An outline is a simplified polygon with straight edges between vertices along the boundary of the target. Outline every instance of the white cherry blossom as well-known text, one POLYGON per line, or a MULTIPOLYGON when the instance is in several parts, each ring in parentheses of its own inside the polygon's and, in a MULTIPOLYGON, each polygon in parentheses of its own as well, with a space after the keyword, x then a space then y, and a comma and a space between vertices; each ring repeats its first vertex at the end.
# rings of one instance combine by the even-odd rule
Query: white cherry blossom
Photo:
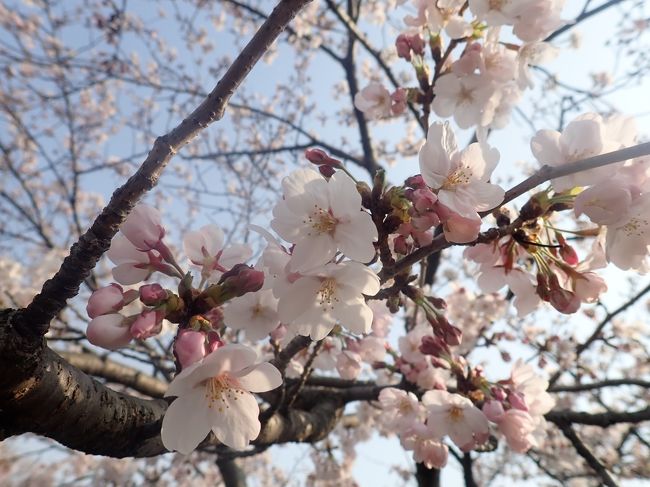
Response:
POLYGON ((279 296, 279 314, 281 321, 301 335, 309 335, 314 340, 320 340, 327 336, 338 322, 353 333, 362 334, 370 332, 373 314, 371 309, 366 303, 363 295, 375 295, 380 289, 379 277, 369 268, 356 262, 346 262, 341 264, 329 264, 301 274, 303 275, 285 289, 283 294, 279 296))
POLYGON ((470 145, 462 151, 458 150, 454 134, 448 124, 434 123, 429 128, 427 140, 419 152, 419 162, 422 176, 427 184, 437 192, 438 200, 451 210, 466 218, 479 219, 478 212, 494 208, 503 200, 504 190, 500 187, 488 182, 498 160, 497 152, 483 150, 480 144, 476 143, 470 145))
POLYGON ((361 210, 361 197, 354 182, 343 171, 338 171, 327 181, 316 171, 309 169, 301 169, 294 172, 282 181, 284 197, 274 208, 271 226, 284 240, 296 244, 291 257, 290 268, 294 271, 304 271, 327 263, 334 257, 338 249, 349 258, 361 262, 368 262, 375 256, 373 242, 377 237, 377 230, 369 214, 361 210))
POLYGON ((224 321, 226 325, 236 330, 244 330, 247 339, 255 341, 263 339, 279 325, 279 319, 277 310, 278 300, 274 297, 271 289, 266 289, 252 293, 248 293, 243 296, 234 299, 224 308, 224 321))
POLYGON ((259 420, 259 406, 251 392, 265 392, 277 387, 283 382, 279 372, 274 366, 267 362, 256 364, 257 354, 253 349, 237 344, 228 344, 214 351, 198 362, 185 369, 173 379, 165 395, 177 397, 169 407, 163 419, 161 437, 166 448, 188 454, 194 450, 211 430, 224 445, 240 451, 247 447, 250 441, 258 437, 261 427, 259 420))
POLYGON ((216 225, 210 224, 200 228, 198 231, 191 231, 185 234, 183 241, 184 251, 193 264, 203 267, 201 273, 203 278, 212 281, 218 280, 222 273, 230 269, 236 264, 245 262, 252 254, 252 250, 247 245, 239 244, 233 244, 224 248, 224 232, 216 225))

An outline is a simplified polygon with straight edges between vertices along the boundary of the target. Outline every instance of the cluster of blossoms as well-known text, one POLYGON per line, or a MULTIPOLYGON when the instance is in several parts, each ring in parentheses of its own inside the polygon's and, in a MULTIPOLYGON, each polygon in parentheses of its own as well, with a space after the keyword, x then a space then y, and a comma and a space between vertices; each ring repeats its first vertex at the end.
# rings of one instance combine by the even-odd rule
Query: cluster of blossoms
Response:
POLYGON ((407 29, 397 37, 395 45, 398 56, 410 62, 414 69, 420 87, 396 90, 392 95, 379 83, 373 82, 355 96, 355 106, 373 120, 403 113, 407 100, 429 103, 439 117, 452 117, 461 128, 478 127, 503 128, 507 123, 511 112, 519 100, 522 92, 533 85, 529 67, 550 61, 557 52, 542 40, 564 23, 559 16, 564 4, 564 0, 544 1, 539 0, 513 1, 498 1, 478 0, 467 2, 460 0, 412 0, 417 14, 405 16, 404 21, 407 29), (455 62, 451 56, 443 56, 443 34, 456 44, 465 42, 465 49, 455 62), (522 44, 506 43, 499 40, 503 26, 512 26, 512 33, 521 40, 522 44), (430 47, 437 74, 433 86, 429 84, 430 70, 425 61, 426 46, 430 47), (432 87, 432 96, 426 93, 432 87))
MULTIPOLYGON (((133 209, 108 253, 116 282, 95 292, 88 302, 88 338, 94 344, 111 350, 161 333, 163 320, 179 325, 172 347, 179 371, 166 394, 175 397, 163 419, 162 438, 166 448, 189 454, 211 430, 219 441, 234 449, 243 449, 260 434, 259 407, 253 393, 270 391, 282 384, 283 376, 271 362, 259 362, 256 350, 238 343, 240 331, 251 343, 270 337, 272 345, 261 350, 277 352, 299 334, 317 342, 293 356, 284 375, 303 378, 313 370, 336 371, 342 379, 357 380, 366 363, 376 375, 399 373, 407 385, 422 396, 394 388, 384 389, 379 398, 405 448, 413 451, 416 460, 438 468, 447 463, 446 435, 464 452, 486 444, 492 422, 513 450, 523 452, 541 443, 545 414, 553 405, 544 381, 527 366, 517 363, 509 380, 490 384, 480 368, 470 366, 466 356, 486 330, 504 311, 504 301, 492 293, 508 285, 520 316, 546 301, 565 314, 577 311, 582 303, 593 303, 606 288, 605 281, 593 271, 611 261, 624 268, 622 258, 640 268, 647 255, 645 207, 649 176, 646 159, 618 164, 615 177, 608 180, 616 192, 617 219, 608 206, 612 195, 605 190, 603 172, 596 170, 555 180, 552 187, 536 195, 521 209, 520 224, 514 226, 505 212, 495 215, 500 232, 478 244, 483 213, 501 205, 505 190, 489 181, 500 155, 481 138, 461 151, 448 124, 433 123, 419 155, 421 173, 407 179, 403 186, 388 186, 381 170, 374 178, 373 187, 353 179, 341 162, 319 149, 309 149, 304 156, 319 169, 298 169, 282 180, 282 197, 273 209, 271 228, 280 238, 257 226, 251 227, 267 241, 255 268, 244 264, 253 252, 246 244, 224 245, 224 233, 213 224, 184 235, 184 252, 201 277, 197 287, 163 241, 166 234, 156 210, 143 204, 133 209), (477 297, 461 289, 450 295, 451 306, 409 284, 414 276, 398 275, 382 289, 377 267, 395 264, 396 259, 432 242, 434 228, 441 228, 448 242, 475 244, 466 250, 465 258, 479 263, 478 284, 486 295, 477 297), (552 213, 571 208, 607 229, 583 262, 559 230, 549 223, 552 213), (404 297, 421 310, 393 350, 388 341, 390 314, 405 306, 404 297), (127 291, 121 288, 147 280, 155 271, 179 280, 177 293, 152 282, 127 291), (142 309, 126 316, 138 299, 142 309), (455 382, 454 393, 446 390, 455 382)), ((533 151, 540 161, 553 166, 619 148, 631 141, 628 119, 586 115, 568 125, 564 133, 542 131, 532 140, 533 151)))
POLYGON ((469 451, 487 443, 490 436, 490 423, 494 423, 500 434, 504 436, 510 448, 519 453, 523 453, 542 444, 545 427, 544 414, 553 407, 554 401, 546 391, 548 383, 534 373, 530 366, 517 362, 514 367, 510 379, 491 385, 477 370, 471 377, 471 381, 464 383, 465 388, 472 387, 462 394, 448 392, 444 383, 435 390, 426 390, 420 400, 414 393, 391 387, 382 390, 378 398, 383 411, 383 421, 389 430, 398 435, 404 449, 412 450, 415 461, 424 463, 428 468, 442 468, 447 463, 448 447, 443 441, 446 436, 463 451, 469 451))

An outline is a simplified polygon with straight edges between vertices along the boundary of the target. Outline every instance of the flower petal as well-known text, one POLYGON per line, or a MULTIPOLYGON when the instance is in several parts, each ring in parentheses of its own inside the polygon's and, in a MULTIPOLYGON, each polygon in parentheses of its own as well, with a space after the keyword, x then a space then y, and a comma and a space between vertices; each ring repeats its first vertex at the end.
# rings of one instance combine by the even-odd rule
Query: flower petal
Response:
POLYGON ((252 392, 265 392, 279 387, 282 383, 282 376, 276 367, 267 362, 264 362, 245 369, 235 375, 238 379, 241 386, 245 389, 252 392))
POLYGON ((210 430, 209 411, 205 397, 205 391, 203 386, 195 389, 188 394, 181 396, 174 400, 167 410, 162 422, 161 436, 163 444, 168 450, 174 450, 186 455, 192 452, 206 436, 210 430))

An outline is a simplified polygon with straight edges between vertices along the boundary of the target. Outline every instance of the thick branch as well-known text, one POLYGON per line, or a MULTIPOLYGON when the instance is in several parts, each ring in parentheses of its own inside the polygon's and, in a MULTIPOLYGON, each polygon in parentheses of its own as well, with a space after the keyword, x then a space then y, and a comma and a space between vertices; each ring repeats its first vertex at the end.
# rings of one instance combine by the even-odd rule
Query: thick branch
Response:
POLYGON ((546 414, 545 418, 550 421, 559 425, 564 424, 580 424, 596 426, 605 428, 615 424, 624 423, 630 423, 634 424, 650 420, 650 406, 640 410, 629 412, 616 412, 612 411, 600 413, 577 412, 565 410, 553 411, 546 414))
POLYGON ((548 392, 575 392, 590 391, 607 387, 624 386, 636 386, 650 389, 650 381, 647 381, 639 379, 612 379, 610 380, 605 380, 598 382, 594 382, 581 384, 567 385, 560 385, 549 387, 548 392))
MULTIPOLYGON (((159 435, 163 417, 168 405, 163 399, 145 400, 116 392, 96 381, 64 360, 49 348, 45 348, 36 359, 37 366, 33 374, 0 397, 0 440, 15 435, 30 432, 51 438, 68 447, 87 453, 116 457, 144 457, 155 456, 166 452, 159 435)), ((262 430, 254 444, 262 446, 290 442, 315 442, 329 434, 341 417, 344 403, 335 394, 323 400, 318 401, 306 410, 293 409, 285 413, 276 412, 262 426, 262 430)), ((0 354, 0 365, 5 369, 8 363, 18 358, 0 354)), ((201 445, 206 446, 219 444, 211 434, 201 445)))
POLYGON ((110 382, 121 384, 154 398, 162 398, 167 389, 168 385, 166 382, 156 379, 145 373, 138 370, 113 361, 107 358, 87 353, 60 352, 60 356, 73 366, 90 375, 103 378, 110 382))
POLYGON ((78 293, 79 286, 89 274, 102 254, 109 248, 111 240, 131 209, 144 194, 155 186, 162 171, 174 154, 208 125, 222 118, 228 101, 259 59, 267 50, 299 10, 312 0, 282 0, 277 6, 205 100, 180 124, 170 132, 156 140, 152 149, 136 173, 121 187, 115 191, 108 205, 97 218, 91 227, 70 250, 70 254, 54 277, 46 282, 41 291, 27 308, 18 312, 13 319, 14 326, 22 333, 36 338, 46 334, 50 320, 63 309, 67 301, 78 293))

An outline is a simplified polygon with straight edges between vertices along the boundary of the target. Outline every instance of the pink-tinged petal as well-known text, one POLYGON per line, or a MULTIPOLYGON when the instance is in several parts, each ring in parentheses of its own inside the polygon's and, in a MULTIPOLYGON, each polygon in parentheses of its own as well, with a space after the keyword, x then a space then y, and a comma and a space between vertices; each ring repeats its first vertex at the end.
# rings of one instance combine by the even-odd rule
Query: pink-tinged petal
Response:
POLYGON ((295 243, 300 236, 304 218, 304 215, 294 213, 287 205, 285 201, 279 201, 273 209, 272 213, 274 217, 270 224, 271 228, 286 241, 295 243))
POLYGON ((121 226, 120 230, 135 247, 140 250, 145 251, 154 249, 165 233, 164 228, 162 227, 160 214, 157 209, 148 205, 142 203, 135 206, 127 218, 121 226))
POLYGON ((469 169, 473 177, 481 181, 486 181, 490 175, 487 171, 488 168, 483 156, 483 151, 481 147, 478 143, 471 143, 468 147, 461 151, 455 159, 456 165, 469 169))
POLYGON ((541 130, 531 139, 531 149, 535 157, 540 163, 552 166, 558 166, 565 163, 565 157, 562 152, 560 146, 560 132, 549 130, 541 130))
POLYGON ((452 214, 450 218, 443 224, 444 235, 448 241, 458 243, 466 243, 474 241, 477 238, 480 231, 481 220, 478 214, 474 213, 473 217, 467 218, 457 214, 452 214))
POLYGON ((202 248, 205 248, 205 243, 203 235, 200 231, 191 231, 186 233, 183 239, 183 245, 184 251, 188 258, 194 263, 198 265, 204 261, 206 257, 202 252, 202 248))
POLYGON ((107 286, 103 287, 93 292, 88 301, 86 309, 89 317, 92 318, 105 314, 113 313, 119 311, 124 305, 124 297, 122 287, 114 283, 107 286))
POLYGON ((474 181, 468 190, 469 192, 470 190, 475 202, 474 208, 477 212, 491 210, 500 204, 503 200, 505 192, 500 186, 494 184, 478 181, 474 181))
POLYGON ((112 274, 114 279, 121 284, 126 285, 131 285, 136 284, 145 280, 149 277, 151 270, 147 268, 142 268, 134 267, 134 264, 129 263, 125 263, 117 266, 112 269, 112 274))
POLYGON ((94 345, 111 350, 126 346, 132 339, 128 326, 121 326, 124 318, 121 314, 105 314, 92 319, 88 326, 86 333, 88 341, 94 345))
POLYGON ((305 271, 327 263, 336 255, 337 247, 331 235, 327 234, 321 234, 302 239, 294 248, 290 263, 291 270, 295 272, 305 271))
POLYGON ((338 303, 331 312, 334 317, 347 329, 356 334, 366 334, 370 332, 372 323, 372 310, 361 300, 356 301, 350 301, 343 303, 338 303))
POLYGON ((280 297, 278 309, 280 320, 284 323, 289 324, 305 313, 308 309, 314 305, 318 293, 321 285, 317 278, 307 277, 303 277, 294 282, 290 287, 288 294, 280 297))
POLYGON ((449 403, 449 396, 451 395, 449 392, 440 390, 433 390, 431 391, 427 391, 423 396, 421 401, 423 405, 428 406, 441 406, 445 405, 449 403))
MULTIPOLYGON (((423 178, 428 185, 435 189, 440 188, 445 182, 448 176, 454 169, 450 158, 452 154, 456 152, 456 143, 454 134, 448 124, 434 123, 429 127, 427 140, 420 150, 419 155, 419 164, 421 173, 423 178)), ((441 80, 445 78, 444 75, 441 80)))
MULTIPOLYGON (((209 354, 200 362, 198 367, 192 369, 191 373, 187 374, 183 379, 194 385, 198 384, 207 379, 216 376, 225 371, 236 372, 252 365, 257 360, 257 354, 253 349, 239 344, 227 344, 217 349, 209 354)), ((171 395, 170 389, 166 394, 171 395)))
MULTIPOLYGON (((564 156, 569 159, 562 162, 565 163, 601 153, 603 146, 603 142, 601 133, 602 119, 599 115, 591 119, 579 118, 569 123, 560 136, 560 144, 563 150, 564 156)), ((587 115, 595 115, 593 114, 584 114, 587 115)))
POLYGON ((337 171, 330 179, 327 188, 329 199, 329 206, 336 218, 347 217, 354 217, 361 209, 361 197, 353 180, 346 174, 342 171, 337 171))
POLYGON ((146 253, 138 250, 123 234, 117 234, 112 241, 109 249, 106 254, 111 261, 115 264, 120 264, 130 262, 143 263, 147 263, 149 260, 146 253))
POLYGON ((252 256, 252 249, 248 245, 242 244, 234 244, 225 248, 218 263, 227 269, 231 269, 235 264, 244 263, 252 256))
POLYGON ((471 429, 468 426, 464 421, 456 423, 457 422, 450 422, 449 427, 448 433, 452 441, 460 448, 464 451, 470 451, 474 446, 474 440, 471 429))
POLYGON ((357 262, 348 262, 338 265, 333 274, 339 284, 352 291, 349 293, 358 295, 362 293, 371 296, 379 292, 381 284, 378 275, 370 268, 357 262))
POLYGON ((218 440, 227 446, 236 450, 243 450, 249 445, 250 441, 256 438, 259 434, 261 427, 259 420, 259 406, 253 395, 244 391, 234 391, 222 394, 223 401, 215 402, 210 410, 210 420, 212 429, 218 440))
POLYGON ((477 282, 480 289, 485 293, 492 293, 501 289, 506 283, 506 277, 504 267, 483 267, 478 277, 477 282))
POLYGON ((307 186, 311 187, 314 181, 325 183, 324 179, 318 172, 311 169, 298 169, 282 180, 282 186, 284 197, 288 199, 297 196, 303 195, 307 186))
POLYGON ((210 421, 204 387, 198 387, 181 396, 174 400, 167 410, 163 419, 161 433, 163 445, 170 451, 177 451, 186 455, 193 452, 210 431, 210 421))
POLYGON ((485 415, 479 409, 474 406, 464 408, 464 419, 466 423, 473 433, 475 435, 480 436, 484 436, 489 433, 489 424, 487 419, 485 415))
POLYGON ((234 375, 242 387, 248 391, 257 393, 269 391, 279 387, 282 383, 282 377, 278 369, 268 362, 263 363, 247 368, 234 375))
POLYGON ((346 222, 339 223, 335 229, 334 238, 341 252, 349 258, 359 262, 370 262, 375 256, 375 248, 373 243, 378 237, 377 229, 370 215, 364 212, 359 211, 346 222))
POLYGON ((217 255, 217 253, 223 249, 224 243, 224 234, 220 227, 216 225, 212 224, 208 224, 208 225, 201 227, 200 231, 203 237, 203 241, 205 242, 205 247, 208 254, 213 257, 217 255))

